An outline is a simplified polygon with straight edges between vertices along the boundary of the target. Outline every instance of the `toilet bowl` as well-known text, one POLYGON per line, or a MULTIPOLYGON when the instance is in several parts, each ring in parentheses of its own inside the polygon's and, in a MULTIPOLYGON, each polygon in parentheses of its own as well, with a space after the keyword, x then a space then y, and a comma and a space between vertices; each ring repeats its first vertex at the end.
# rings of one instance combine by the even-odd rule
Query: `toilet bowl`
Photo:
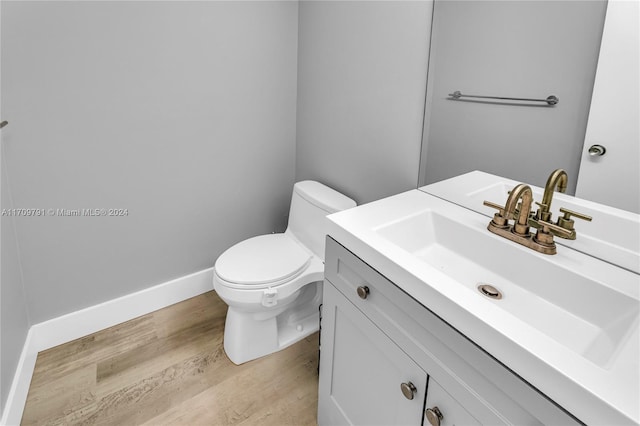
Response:
POLYGON ((315 181, 302 181, 294 184, 287 230, 283 233, 257 236, 241 242, 227 249, 216 261, 214 269, 214 288, 222 300, 229 306, 226 318, 224 336, 224 349, 230 360, 237 365, 278 351, 317 331, 319 327, 319 309, 322 299, 322 282, 324 275, 325 216, 329 214, 357 206, 354 201, 334 190, 315 181))

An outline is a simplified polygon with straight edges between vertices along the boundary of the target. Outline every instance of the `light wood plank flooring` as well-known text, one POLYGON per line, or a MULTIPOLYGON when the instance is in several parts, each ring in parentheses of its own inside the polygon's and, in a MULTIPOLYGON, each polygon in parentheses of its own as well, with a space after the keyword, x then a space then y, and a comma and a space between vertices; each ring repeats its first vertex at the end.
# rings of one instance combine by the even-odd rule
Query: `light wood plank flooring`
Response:
POLYGON ((40 353, 37 360, 22 421, 22 425, 60 425, 83 424, 128 425, 316 425, 317 387, 318 337, 317 333, 278 353, 237 366, 230 362, 224 352, 222 343, 226 306, 213 291, 40 353))

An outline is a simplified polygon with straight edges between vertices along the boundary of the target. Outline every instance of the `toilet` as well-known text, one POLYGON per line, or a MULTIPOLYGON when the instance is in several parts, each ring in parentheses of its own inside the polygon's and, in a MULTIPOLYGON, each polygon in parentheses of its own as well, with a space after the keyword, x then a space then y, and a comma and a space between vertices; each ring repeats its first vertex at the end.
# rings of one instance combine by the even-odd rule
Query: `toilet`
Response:
POLYGON ((228 306, 224 335, 224 349, 230 360, 237 365, 278 351, 317 331, 319 327, 319 307, 322 301, 322 281, 324 277, 325 215, 354 207, 357 203, 344 195, 320 183, 308 180, 299 182, 294 185, 289 214, 288 227, 284 233, 257 236, 243 241, 227 249, 215 262, 213 282, 216 292, 228 306))

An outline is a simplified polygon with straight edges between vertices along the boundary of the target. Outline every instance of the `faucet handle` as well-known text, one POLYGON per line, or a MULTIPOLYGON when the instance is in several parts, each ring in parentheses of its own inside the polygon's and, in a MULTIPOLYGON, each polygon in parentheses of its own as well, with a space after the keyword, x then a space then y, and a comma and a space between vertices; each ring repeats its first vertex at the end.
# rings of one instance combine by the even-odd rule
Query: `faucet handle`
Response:
POLYGON ((570 231, 549 222, 541 220, 537 220, 539 228, 533 239, 534 242, 545 249, 544 254, 556 254, 556 245, 553 238, 555 234, 564 238, 570 234, 570 231))
POLYGON ((560 218, 566 220, 571 220, 570 217, 573 216, 580 219, 587 221, 592 221, 592 217, 582 213, 577 212, 564 208, 560 208, 559 211, 564 214, 563 218, 560 218))
POLYGON ((508 227, 508 218, 505 214, 505 207, 501 205, 491 202, 485 200, 483 203, 484 205, 498 210, 498 212, 494 214, 494 217, 492 221, 496 226, 501 227, 508 227))
POLYGON ((558 235, 559 237, 574 240, 576 239, 576 232, 574 228, 574 220, 570 218, 572 216, 579 219, 587 221, 592 221, 592 217, 587 215, 564 208, 560 208, 559 211, 565 215, 562 217, 558 218, 557 223, 558 226, 570 232, 569 236, 558 235))
POLYGON ((563 238, 569 237, 572 232, 564 228, 555 224, 545 221, 541 220, 537 220, 538 224, 540 225, 540 229, 538 234, 542 233, 545 234, 551 234, 556 235, 563 238))
POLYGON ((499 214, 504 215, 504 213, 505 207, 502 205, 488 201, 484 200, 483 205, 496 209, 499 211, 499 214))

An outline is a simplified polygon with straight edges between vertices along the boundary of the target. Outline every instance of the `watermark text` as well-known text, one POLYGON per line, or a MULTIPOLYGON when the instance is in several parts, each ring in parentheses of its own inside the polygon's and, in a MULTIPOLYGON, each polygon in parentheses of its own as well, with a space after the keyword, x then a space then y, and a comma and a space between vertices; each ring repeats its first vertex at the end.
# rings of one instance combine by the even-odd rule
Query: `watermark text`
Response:
POLYGON ((123 217, 129 215, 129 210, 126 208, 78 208, 74 209, 62 208, 13 208, 9 209, 1 209, 1 216, 24 217, 123 217))

